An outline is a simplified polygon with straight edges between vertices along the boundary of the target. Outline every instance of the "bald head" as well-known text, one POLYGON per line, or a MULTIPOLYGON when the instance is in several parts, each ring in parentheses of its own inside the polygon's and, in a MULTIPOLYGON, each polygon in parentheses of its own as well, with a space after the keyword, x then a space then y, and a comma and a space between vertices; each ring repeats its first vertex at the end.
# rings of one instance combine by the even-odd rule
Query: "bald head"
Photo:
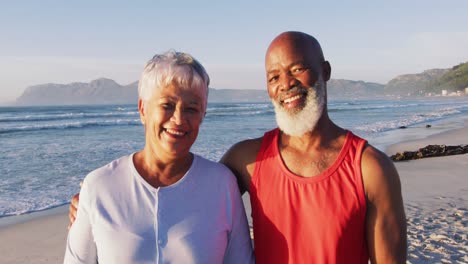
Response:
MULTIPOLYGON (((287 63, 304 63, 310 66, 317 75, 324 73, 323 68, 325 60, 320 44, 315 38, 305 33, 292 31, 288 31, 280 34, 272 41, 267 50, 265 61, 266 70, 268 72, 270 68, 276 64, 287 63)), ((329 70, 328 73, 323 76, 325 80, 329 80, 329 70)), ((326 66, 329 68, 328 62, 326 66)))
POLYGON ((305 55, 313 54, 315 58, 321 62, 324 61, 323 53, 320 45, 318 41, 313 37, 309 35, 302 32, 288 31, 289 32, 284 32, 277 36, 271 43, 267 51, 267 57, 270 52, 274 52, 277 48, 286 47, 284 46, 294 48, 301 51, 305 55))

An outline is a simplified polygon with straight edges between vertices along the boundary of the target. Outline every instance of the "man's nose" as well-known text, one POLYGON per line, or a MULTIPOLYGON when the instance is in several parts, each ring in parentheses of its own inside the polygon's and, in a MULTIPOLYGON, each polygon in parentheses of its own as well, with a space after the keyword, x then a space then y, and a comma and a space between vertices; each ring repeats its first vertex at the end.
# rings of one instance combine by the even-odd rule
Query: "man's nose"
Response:
POLYGON ((287 74, 283 76, 280 88, 282 92, 283 91, 287 91, 294 87, 298 85, 299 81, 293 76, 289 74, 287 74))

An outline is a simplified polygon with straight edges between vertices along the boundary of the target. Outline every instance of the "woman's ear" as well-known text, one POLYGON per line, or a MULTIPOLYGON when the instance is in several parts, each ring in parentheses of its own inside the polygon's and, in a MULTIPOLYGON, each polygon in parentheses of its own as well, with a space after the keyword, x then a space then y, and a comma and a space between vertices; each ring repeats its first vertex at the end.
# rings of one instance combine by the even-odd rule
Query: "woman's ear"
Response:
POLYGON ((139 97, 138 104, 138 109, 140 116, 140 120, 143 125, 145 125, 145 105, 144 101, 140 98, 139 97))

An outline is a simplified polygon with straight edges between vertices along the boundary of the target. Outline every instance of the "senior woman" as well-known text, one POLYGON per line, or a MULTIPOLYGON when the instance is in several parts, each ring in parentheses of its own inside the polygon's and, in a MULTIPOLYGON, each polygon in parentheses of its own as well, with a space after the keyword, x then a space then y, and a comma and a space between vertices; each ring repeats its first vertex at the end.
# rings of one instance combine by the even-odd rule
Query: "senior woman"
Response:
POLYGON ((119 158, 87 175, 82 186, 77 217, 68 234, 64 263, 141 263, 253 263, 253 256, 246 217, 235 178, 225 166, 205 159, 190 152, 206 112, 209 78, 203 66, 187 53, 172 51, 155 56, 146 64, 140 80, 138 89, 139 95, 138 108, 145 131, 145 146, 141 151, 119 158))

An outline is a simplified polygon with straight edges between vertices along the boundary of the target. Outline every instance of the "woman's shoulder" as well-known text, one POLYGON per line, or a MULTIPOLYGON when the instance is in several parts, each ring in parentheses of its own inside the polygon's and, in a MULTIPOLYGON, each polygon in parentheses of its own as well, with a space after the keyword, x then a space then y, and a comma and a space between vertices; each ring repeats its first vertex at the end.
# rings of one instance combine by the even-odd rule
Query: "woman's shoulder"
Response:
POLYGON ((119 158, 112 161, 107 164, 92 171, 85 177, 85 181, 90 184, 96 185, 101 184, 105 184, 111 181, 116 181, 121 174, 128 174, 128 170, 131 169, 131 165, 130 161, 133 154, 131 154, 119 158))
POLYGON ((224 173, 231 174, 231 172, 225 165, 215 161, 209 160, 203 157, 196 154, 194 154, 196 163, 194 164, 197 169, 221 173, 224 173))
POLYGON ((194 172, 203 176, 206 180, 210 181, 235 182, 235 178, 231 170, 223 164, 213 161, 207 159, 197 155, 195 155, 195 162, 194 166, 195 168, 194 172))

